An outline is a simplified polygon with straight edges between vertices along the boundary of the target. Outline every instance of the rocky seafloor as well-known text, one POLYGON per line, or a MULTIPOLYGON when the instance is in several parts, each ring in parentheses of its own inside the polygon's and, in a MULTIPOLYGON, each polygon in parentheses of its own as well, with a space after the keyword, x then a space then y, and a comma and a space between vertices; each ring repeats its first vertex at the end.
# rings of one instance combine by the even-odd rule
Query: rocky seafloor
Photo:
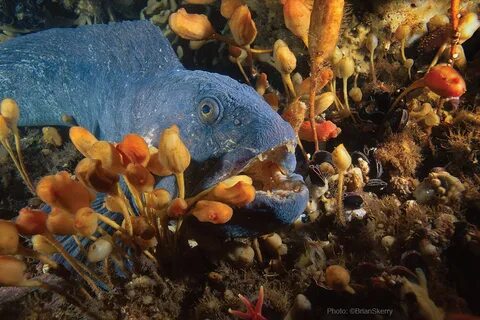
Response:
MULTIPOLYGON (((321 150, 309 165, 297 149, 298 168, 310 189, 311 199, 305 212, 294 226, 254 239, 207 239, 207 247, 181 247, 177 257, 158 270, 146 259, 139 255, 137 265, 123 278, 108 270, 112 290, 87 303, 89 308, 110 319, 234 319, 228 309, 245 310, 238 293, 255 303, 262 285, 264 291, 263 316, 268 319, 473 319, 480 314, 480 201, 480 169, 477 158, 480 145, 480 36, 478 30, 462 43, 464 60, 455 65, 466 82, 467 92, 458 99, 443 99, 428 89, 415 91, 402 101, 395 113, 388 112, 396 97, 416 79, 422 78, 439 47, 447 40, 449 1, 351 1, 348 5, 338 43, 338 55, 354 60, 356 70, 347 82, 348 88, 359 88, 362 96, 349 95, 353 117, 344 117, 331 106, 321 117, 334 123, 342 132, 321 143, 321 150), (331 152, 342 142, 351 156, 352 164, 345 173, 344 213, 347 223, 343 226, 337 219, 337 175, 331 152), (374 54, 377 82, 372 81, 369 42, 371 33, 379 39, 374 54), (402 57, 402 40, 396 31, 402 24, 410 26, 403 55, 414 62, 410 69, 402 57), (341 266, 336 271, 328 266, 341 266)), ((245 83, 243 75, 229 57, 228 46, 216 40, 201 44, 177 37, 168 26, 168 17, 181 6, 189 12, 206 14, 216 29, 228 34, 227 21, 220 13, 220 3, 203 5, 162 1, 26 0, 0 1, 1 40, 48 28, 137 19, 149 19, 165 32, 185 67, 223 73, 245 83)), ((297 93, 310 71, 308 52, 301 40, 285 27, 283 5, 276 1, 246 0, 259 32, 253 44, 256 48, 271 48, 277 39, 284 39, 296 57, 295 70, 291 73, 297 93)), ((0 292, 0 319, 87 319, 87 315, 57 294, 42 290, 8 288, 0 292)), ((43 176, 66 170, 72 172, 82 156, 69 141, 67 128, 58 128, 63 141, 56 146, 39 128, 21 128, 25 163, 35 183, 43 176)), ((25 206, 39 207, 42 201, 30 195, 4 149, 0 149, 0 218, 11 219, 25 206)), ((250 82, 256 84, 264 72, 270 81, 261 94, 280 114, 289 109, 289 99, 274 61, 269 53, 255 57, 250 82)), ((65 270, 55 272, 43 269, 31 260, 27 274, 59 286, 83 298, 74 275, 65 270)), ((479 14, 479 2, 463 1, 464 12, 479 14)), ((334 89, 340 105, 345 104, 341 78, 334 89)), ((306 153, 313 153, 313 143, 304 140, 306 153)))

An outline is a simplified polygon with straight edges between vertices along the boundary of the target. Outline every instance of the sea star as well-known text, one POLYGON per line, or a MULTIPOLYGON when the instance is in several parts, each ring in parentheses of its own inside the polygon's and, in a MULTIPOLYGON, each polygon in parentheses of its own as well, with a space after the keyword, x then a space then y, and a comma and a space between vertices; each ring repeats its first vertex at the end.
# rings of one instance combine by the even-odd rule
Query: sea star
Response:
POLYGON ((240 294, 238 295, 240 299, 247 308, 247 312, 243 312, 236 310, 228 309, 229 313, 241 319, 254 320, 269 320, 260 313, 262 313, 262 309, 264 297, 264 291, 263 286, 261 286, 259 292, 258 298, 255 307, 253 305, 247 298, 240 294))

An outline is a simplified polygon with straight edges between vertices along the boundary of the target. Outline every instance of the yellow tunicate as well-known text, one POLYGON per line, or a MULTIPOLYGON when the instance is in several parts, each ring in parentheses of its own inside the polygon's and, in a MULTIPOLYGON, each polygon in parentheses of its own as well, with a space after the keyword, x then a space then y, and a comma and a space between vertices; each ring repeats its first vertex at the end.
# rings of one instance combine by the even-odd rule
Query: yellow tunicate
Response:
POLYGON ((53 127, 46 127, 42 128, 43 138, 43 139, 46 144, 50 144, 59 147, 62 145, 62 139, 57 129, 53 127))

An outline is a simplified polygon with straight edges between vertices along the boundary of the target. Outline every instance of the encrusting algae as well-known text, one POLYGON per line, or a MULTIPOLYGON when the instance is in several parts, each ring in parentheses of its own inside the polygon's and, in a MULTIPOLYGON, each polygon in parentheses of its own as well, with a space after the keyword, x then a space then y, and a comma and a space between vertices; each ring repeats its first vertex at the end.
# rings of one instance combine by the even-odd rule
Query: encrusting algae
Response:
MULTIPOLYGON (((7 320, 46 316, 68 319, 285 319, 328 319, 340 312, 352 318, 455 320, 479 318, 478 291, 480 280, 475 272, 480 266, 479 172, 480 124, 478 83, 480 10, 478 1, 373 1, 305 0, 259 1, 250 0, 116 1, 106 4, 88 0, 58 1, 56 10, 49 1, 23 1, 12 16, 13 5, 0 6, 1 42, 52 26, 74 26, 141 19, 150 21, 161 29, 186 67, 222 72, 251 87, 269 112, 278 112, 292 133, 279 147, 270 148, 245 159, 228 174, 210 157, 201 171, 194 152, 231 137, 223 129, 240 136, 247 123, 265 115, 243 115, 241 109, 216 109, 216 95, 196 109, 208 133, 203 146, 189 145, 191 132, 180 118, 152 135, 124 131, 117 141, 99 138, 98 131, 80 125, 68 114, 68 129, 57 126, 23 129, 23 97, 2 96, 0 115, 0 315, 7 320), (304 211, 293 223, 278 225, 267 215, 283 215, 263 207, 271 201, 285 201, 302 191, 302 185, 309 189, 308 202, 304 211), (189 176, 194 171, 216 182, 198 187, 189 176), (297 180, 291 180, 287 156, 296 158, 297 180), (220 117, 231 119, 232 127, 212 126, 220 117), (231 226, 240 227, 245 237, 227 236, 231 226), (61 23, 55 15, 69 14, 61 23), (299 149, 292 153, 295 139, 299 149), (247 223, 237 224, 245 216, 247 223)), ((245 140, 229 141, 232 164, 238 165, 235 150, 245 140)), ((271 135, 253 132, 253 140, 273 139, 279 127, 271 126, 271 135)), ((200 83, 208 91, 210 83, 200 83)))

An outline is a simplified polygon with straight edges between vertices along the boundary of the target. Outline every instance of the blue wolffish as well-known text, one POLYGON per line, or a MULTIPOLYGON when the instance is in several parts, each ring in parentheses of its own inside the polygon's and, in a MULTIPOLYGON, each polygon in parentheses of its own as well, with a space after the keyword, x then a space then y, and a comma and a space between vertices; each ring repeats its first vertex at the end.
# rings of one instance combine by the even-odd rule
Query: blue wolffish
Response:
MULTIPOLYGON (((251 176, 257 189, 256 200, 245 208, 237 209, 230 223, 220 226, 209 226, 214 231, 229 236, 249 236, 270 232, 278 227, 292 223, 305 209, 309 193, 301 177, 293 173, 296 163, 294 153, 295 135, 291 127, 251 88, 225 76, 201 71, 191 71, 183 68, 160 29, 145 21, 79 27, 74 29, 52 29, 12 39, 0 44, 0 88, 1 98, 11 97, 17 100, 22 109, 20 126, 62 125, 61 115, 72 115, 79 125, 87 128, 100 139, 119 142, 126 133, 140 133, 151 145, 156 145, 160 132, 174 124, 178 125, 183 140, 191 152, 192 162, 185 175, 187 196, 192 195, 232 175, 243 172, 251 176)), ((157 187, 163 187, 176 194, 174 177, 166 177, 158 182, 157 187)))

